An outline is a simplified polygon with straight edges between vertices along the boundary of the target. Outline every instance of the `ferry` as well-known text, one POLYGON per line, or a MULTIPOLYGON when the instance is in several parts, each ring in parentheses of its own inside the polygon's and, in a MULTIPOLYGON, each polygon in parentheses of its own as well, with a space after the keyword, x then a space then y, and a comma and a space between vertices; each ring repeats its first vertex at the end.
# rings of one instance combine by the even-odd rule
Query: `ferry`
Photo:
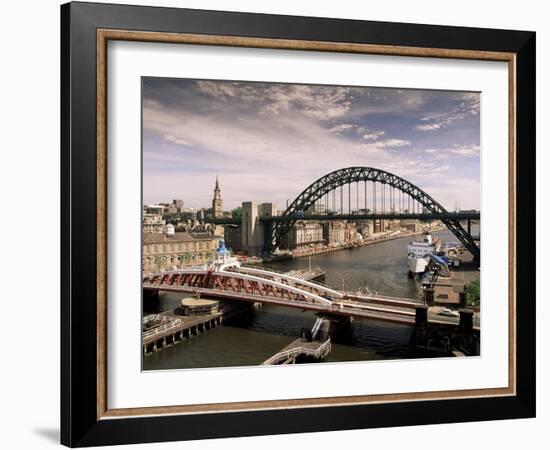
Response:
POLYGON ((438 252, 441 244, 439 240, 433 238, 431 234, 427 231, 422 234, 422 240, 414 240, 409 243, 407 247, 408 265, 409 275, 413 276, 424 273, 428 264, 430 254, 438 252))

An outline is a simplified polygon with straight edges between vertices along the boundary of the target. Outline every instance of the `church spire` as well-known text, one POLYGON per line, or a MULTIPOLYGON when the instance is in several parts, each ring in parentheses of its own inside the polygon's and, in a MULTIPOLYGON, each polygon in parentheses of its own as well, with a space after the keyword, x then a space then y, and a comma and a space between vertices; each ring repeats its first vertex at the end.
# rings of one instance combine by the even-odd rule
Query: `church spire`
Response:
POLYGON ((216 174, 216 179, 214 192, 214 196, 212 202, 212 213, 213 217, 218 218, 223 216, 223 201, 221 197, 221 190, 220 190, 218 177, 216 174))

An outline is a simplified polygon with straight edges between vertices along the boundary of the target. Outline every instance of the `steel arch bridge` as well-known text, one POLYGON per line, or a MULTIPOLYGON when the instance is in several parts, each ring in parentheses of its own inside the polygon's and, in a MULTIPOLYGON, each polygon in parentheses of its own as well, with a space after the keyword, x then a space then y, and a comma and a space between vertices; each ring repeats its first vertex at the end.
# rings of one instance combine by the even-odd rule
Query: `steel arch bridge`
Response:
POLYGON ((462 226, 459 220, 449 218, 449 212, 431 196, 417 186, 398 176, 380 169, 369 167, 349 167, 334 171, 318 179, 309 186, 288 206, 282 215, 292 219, 285 221, 274 221, 267 233, 267 247, 276 248, 281 246, 286 235, 297 221, 308 211, 314 210, 317 204, 321 201, 328 207, 330 203, 330 194, 332 194, 334 209, 337 190, 340 189, 340 214, 344 214, 344 186, 348 185, 348 212, 351 212, 351 185, 357 182, 357 207, 359 207, 359 183, 364 181, 364 210, 377 213, 377 207, 385 211, 387 202, 391 211, 395 212, 396 197, 395 193, 397 189, 397 203, 400 210, 404 210, 404 205, 410 205, 406 211, 410 212, 411 200, 413 209, 422 207, 422 212, 427 211, 432 214, 441 215, 441 220, 451 232, 455 235, 462 245, 470 251, 477 261, 480 256, 480 249, 472 237, 462 226), (371 210, 368 210, 367 182, 372 182, 371 210), (378 183, 380 190, 378 200, 376 196, 376 187, 378 183), (386 194, 390 196, 386 203, 386 194))

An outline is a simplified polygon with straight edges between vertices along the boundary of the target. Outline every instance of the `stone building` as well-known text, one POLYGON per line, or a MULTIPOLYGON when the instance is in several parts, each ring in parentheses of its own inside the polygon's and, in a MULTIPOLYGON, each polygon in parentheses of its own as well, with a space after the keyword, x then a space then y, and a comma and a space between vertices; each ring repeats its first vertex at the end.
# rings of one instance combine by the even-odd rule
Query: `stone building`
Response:
POLYGON ((220 237, 209 233, 200 233, 174 232, 172 225, 170 229, 165 229, 165 233, 144 233, 143 238, 143 270, 145 273, 157 271, 163 269, 170 269, 206 263, 211 259, 213 252, 217 247, 220 237))
POLYGON ((184 211, 184 204, 183 200, 179 199, 174 199, 172 203, 178 212, 180 212, 180 213, 184 211))
POLYGON ((298 221, 288 233, 285 239, 285 247, 292 250, 299 249, 324 243, 323 232, 323 227, 320 223, 316 222, 298 221))
POLYGON ((324 240, 327 245, 341 245, 345 243, 345 223, 340 221, 331 221, 323 224, 323 236, 324 240))
MULTIPOLYGON (((241 248, 246 252, 248 256, 257 256, 261 254, 264 246, 265 236, 264 224, 260 220, 260 218, 278 215, 275 203, 270 203, 242 202, 241 235, 241 248)), ((231 248, 236 251, 235 239, 231 239, 231 248)))
POLYGON ((400 220, 400 227, 408 231, 413 232, 419 232, 436 230, 442 225, 441 221, 437 220, 431 221, 426 221, 414 219, 410 219, 406 220, 400 220))
POLYGON ((162 215, 152 214, 143 214, 142 225, 143 233, 163 233, 166 223, 166 221, 162 219, 162 215))

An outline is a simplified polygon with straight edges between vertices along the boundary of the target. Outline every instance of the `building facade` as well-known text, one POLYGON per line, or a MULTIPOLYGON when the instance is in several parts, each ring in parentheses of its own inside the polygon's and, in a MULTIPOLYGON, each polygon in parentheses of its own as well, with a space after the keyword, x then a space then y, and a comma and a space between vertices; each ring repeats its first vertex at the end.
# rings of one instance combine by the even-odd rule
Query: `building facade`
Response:
POLYGON ((220 237, 209 233, 199 233, 175 232, 171 229, 166 233, 147 233, 143 235, 143 272, 146 273, 177 268, 206 263, 212 258, 213 251, 217 248, 220 237))
POLYGON ((166 222, 161 215, 153 214, 143 214, 142 225, 142 229, 144 234, 149 233, 163 233, 166 222))
POLYGON ((341 245, 345 243, 345 223, 338 221, 333 221, 331 222, 327 222, 323 224, 323 238, 326 244, 330 246, 336 246, 341 245))
POLYGON ((291 229, 288 233, 285 239, 286 243, 285 247, 292 250, 301 249, 320 244, 324 244, 323 231, 323 225, 317 222, 298 221, 291 229))

